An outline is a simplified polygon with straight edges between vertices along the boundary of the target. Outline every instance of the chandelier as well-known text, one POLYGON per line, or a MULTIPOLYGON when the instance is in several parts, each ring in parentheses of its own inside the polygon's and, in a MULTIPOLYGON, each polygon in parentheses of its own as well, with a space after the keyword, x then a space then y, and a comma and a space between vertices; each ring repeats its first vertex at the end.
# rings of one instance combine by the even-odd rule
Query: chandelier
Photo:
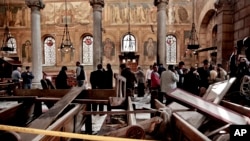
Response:
POLYGON ((198 39, 195 27, 194 18, 194 0, 193 1, 193 8, 192 12, 193 16, 192 21, 192 26, 189 38, 189 42, 187 46, 187 49, 189 49, 193 50, 198 49, 200 45, 199 46, 198 39))
POLYGON ((65 53, 67 53, 74 50, 73 45, 71 41, 69 32, 68 27, 67 21, 68 15, 67 8, 67 4, 66 0, 65 1, 65 9, 66 13, 65 18, 65 25, 63 33, 63 35, 60 47, 59 46, 59 50, 60 50, 65 53))

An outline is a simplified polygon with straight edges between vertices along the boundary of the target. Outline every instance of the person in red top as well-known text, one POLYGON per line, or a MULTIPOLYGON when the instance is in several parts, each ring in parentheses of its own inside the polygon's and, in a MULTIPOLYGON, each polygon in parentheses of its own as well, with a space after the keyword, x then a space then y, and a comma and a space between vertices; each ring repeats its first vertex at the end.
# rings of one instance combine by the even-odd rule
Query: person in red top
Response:
POLYGON ((156 65, 154 65, 153 68, 153 70, 151 74, 151 89, 154 90, 159 91, 160 89, 160 76, 158 72, 158 69, 156 65))

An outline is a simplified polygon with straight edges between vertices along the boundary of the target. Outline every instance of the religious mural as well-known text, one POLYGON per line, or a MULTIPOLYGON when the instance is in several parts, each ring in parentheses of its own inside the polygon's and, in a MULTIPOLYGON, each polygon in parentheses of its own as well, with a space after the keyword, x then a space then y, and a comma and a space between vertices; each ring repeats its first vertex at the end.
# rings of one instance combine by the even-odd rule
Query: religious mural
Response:
POLYGON ((110 40, 112 39, 106 38, 104 42, 103 43, 103 55, 106 59, 111 60, 112 60, 114 55, 115 55, 115 45, 113 41, 110 40))
POLYGON ((87 0, 82 2, 67 2, 67 4, 66 6, 64 2, 48 3, 47 3, 44 9, 41 13, 42 13, 42 24, 65 24, 67 18, 67 23, 70 24, 86 24, 90 23, 90 19, 92 14, 92 8, 87 0), (67 11, 66 9, 67 7, 67 11))
POLYGON ((14 5, 10 6, 0 6, 0 27, 4 27, 7 23, 7 26, 12 27, 20 27, 28 25, 26 20, 28 15, 27 13, 28 11, 27 7, 26 7, 22 5, 14 5))
MULTIPOLYGON (((138 2, 134 2, 134 1, 129 3, 127 2, 111 3, 107 3, 104 8, 104 21, 108 24, 125 24, 129 22, 135 24, 156 24, 157 20, 157 9, 158 8, 153 5, 152 1, 138 2)), ((187 12, 192 8, 192 3, 188 0, 180 0, 172 1, 174 0, 169 0, 169 4, 167 5, 166 14, 166 24, 186 24, 190 22, 191 20, 191 13, 187 12)))
POLYGON ((22 44, 22 62, 27 63, 31 63, 32 59, 31 61, 32 54, 31 56, 32 52, 32 49, 30 40, 26 40, 28 41, 24 41, 26 42, 22 44))
POLYGON ((156 47, 157 45, 156 40, 155 42, 152 38, 148 38, 148 40, 144 42, 144 55, 147 56, 148 60, 154 60, 156 56, 156 47))

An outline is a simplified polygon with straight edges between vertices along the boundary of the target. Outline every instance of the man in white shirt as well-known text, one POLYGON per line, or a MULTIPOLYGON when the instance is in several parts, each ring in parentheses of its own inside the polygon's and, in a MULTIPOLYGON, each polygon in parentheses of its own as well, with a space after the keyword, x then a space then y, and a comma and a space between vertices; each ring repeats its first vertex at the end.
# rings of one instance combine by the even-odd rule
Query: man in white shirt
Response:
POLYGON ((149 69, 147 69, 146 73, 146 77, 147 85, 148 93, 152 92, 151 91, 151 74, 153 70, 153 66, 151 65, 150 64, 149 69))
POLYGON ((177 88, 177 83, 179 80, 179 76, 177 72, 174 68, 174 65, 169 65, 168 68, 168 70, 163 72, 161 76, 161 80, 160 78, 161 82, 160 81, 161 88, 161 92, 168 93, 172 90, 176 88, 177 88))

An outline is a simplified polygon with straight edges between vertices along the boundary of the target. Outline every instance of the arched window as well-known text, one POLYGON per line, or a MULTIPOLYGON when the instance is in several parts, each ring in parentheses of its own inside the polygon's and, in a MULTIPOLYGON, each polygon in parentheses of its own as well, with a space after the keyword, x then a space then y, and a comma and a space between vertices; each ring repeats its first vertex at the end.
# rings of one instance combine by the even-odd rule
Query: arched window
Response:
POLYGON ((121 51, 122 52, 136 52, 136 42, 135 37, 131 34, 126 34, 123 38, 122 42, 121 51))
POLYGON ((85 36, 83 39, 82 46, 82 55, 83 53, 82 58, 83 56, 82 60, 82 63, 85 65, 93 65, 93 37, 88 35, 89 36, 85 36))
POLYGON ((166 38, 166 64, 176 64, 177 62, 176 55, 177 57, 177 40, 175 36, 171 35, 167 35, 166 38))
POLYGON ((44 47, 43 51, 44 55, 44 65, 49 66, 54 66, 56 63, 56 49, 55 51, 56 47, 55 40, 53 37, 46 37, 44 41, 44 47))
POLYGON ((7 39, 7 47, 9 47, 13 50, 9 50, 8 53, 11 54, 16 54, 17 52, 16 43, 16 39, 13 37, 11 37, 7 39))

